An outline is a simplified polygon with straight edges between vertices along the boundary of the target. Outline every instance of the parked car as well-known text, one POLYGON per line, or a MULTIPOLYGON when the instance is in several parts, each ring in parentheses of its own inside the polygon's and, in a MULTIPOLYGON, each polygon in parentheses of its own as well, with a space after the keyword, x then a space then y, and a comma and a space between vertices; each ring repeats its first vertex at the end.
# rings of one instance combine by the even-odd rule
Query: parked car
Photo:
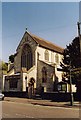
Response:
POLYGON ((0 100, 4 100, 4 94, 0 93, 0 100))

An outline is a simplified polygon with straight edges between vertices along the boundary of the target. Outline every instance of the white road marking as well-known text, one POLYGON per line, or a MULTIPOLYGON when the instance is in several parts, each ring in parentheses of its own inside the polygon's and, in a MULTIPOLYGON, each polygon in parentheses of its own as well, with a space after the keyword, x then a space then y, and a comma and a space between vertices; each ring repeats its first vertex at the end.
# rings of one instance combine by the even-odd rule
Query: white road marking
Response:
POLYGON ((35 118, 30 116, 29 116, 25 114, 21 114, 17 113, 14 115, 19 116, 30 118, 35 118))
POLYGON ((18 117, 21 118, 21 117, 24 118, 35 118, 24 114, 20 114, 16 113, 15 115, 7 114, 9 113, 4 113, 3 116, 5 118, 14 116, 18 118, 18 117))

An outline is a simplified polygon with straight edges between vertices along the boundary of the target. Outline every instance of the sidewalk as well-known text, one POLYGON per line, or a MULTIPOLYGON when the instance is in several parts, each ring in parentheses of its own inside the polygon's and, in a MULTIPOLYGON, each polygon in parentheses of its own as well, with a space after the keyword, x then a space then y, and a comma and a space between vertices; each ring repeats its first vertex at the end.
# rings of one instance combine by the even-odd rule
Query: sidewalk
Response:
POLYGON ((35 99, 22 98, 10 97, 5 97, 4 101, 16 102, 21 103, 27 104, 40 105, 45 106, 49 106, 54 107, 52 106, 56 107, 60 107, 73 108, 80 108, 80 103, 78 102, 74 102, 73 106, 70 106, 70 102, 56 102, 49 100, 45 100, 37 99, 39 100, 35 99))

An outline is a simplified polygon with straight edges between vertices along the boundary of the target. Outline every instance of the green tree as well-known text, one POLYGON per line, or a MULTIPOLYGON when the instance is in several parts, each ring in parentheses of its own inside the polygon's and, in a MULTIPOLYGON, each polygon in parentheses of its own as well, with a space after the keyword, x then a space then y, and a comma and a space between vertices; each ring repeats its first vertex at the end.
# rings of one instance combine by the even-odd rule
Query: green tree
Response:
POLYGON ((8 70, 8 66, 7 63, 6 63, 2 61, 0 61, 0 70, 8 71, 6 70, 8 70))
POLYGON ((14 55, 10 55, 9 58, 9 62, 10 60, 12 64, 14 61, 14 55))
POLYGON ((72 76, 72 83, 76 84, 78 78, 79 80, 81 73, 81 68, 80 70, 81 66, 80 53, 80 45, 79 38, 77 37, 74 39, 73 39, 72 43, 65 47, 67 48, 64 49, 63 56, 64 56, 63 59, 63 63, 61 63, 61 67, 62 67, 65 72, 66 70, 66 75, 69 79, 69 72, 70 66, 72 70, 71 74, 72 72, 71 78, 72 76))
POLYGON ((72 42, 72 43, 67 46, 66 47, 63 54, 64 56, 63 63, 67 65, 71 64, 69 63, 71 62, 72 69, 73 68, 77 68, 81 67, 80 54, 80 44, 79 39, 77 36, 72 42), (68 56, 70 57, 67 57, 68 56))

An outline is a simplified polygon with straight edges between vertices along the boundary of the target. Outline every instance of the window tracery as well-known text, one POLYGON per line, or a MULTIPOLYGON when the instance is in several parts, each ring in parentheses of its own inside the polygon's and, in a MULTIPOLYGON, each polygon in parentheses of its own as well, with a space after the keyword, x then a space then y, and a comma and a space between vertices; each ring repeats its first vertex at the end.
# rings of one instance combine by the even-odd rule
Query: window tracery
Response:
POLYGON ((21 67, 25 67, 28 71, 33 65, 33 60, 32 51, 31 47, 27 44, 25 44, 22 51, 21 60, 21 67))
POLYGON ((48 50, 45 50, 45 60, 49 61, 49 54, 48 50))
POLYGON ((43 67, 42 70, 42 82, 45 83, 46 83, 47 79, 47 71, 46 67, 43 67))

